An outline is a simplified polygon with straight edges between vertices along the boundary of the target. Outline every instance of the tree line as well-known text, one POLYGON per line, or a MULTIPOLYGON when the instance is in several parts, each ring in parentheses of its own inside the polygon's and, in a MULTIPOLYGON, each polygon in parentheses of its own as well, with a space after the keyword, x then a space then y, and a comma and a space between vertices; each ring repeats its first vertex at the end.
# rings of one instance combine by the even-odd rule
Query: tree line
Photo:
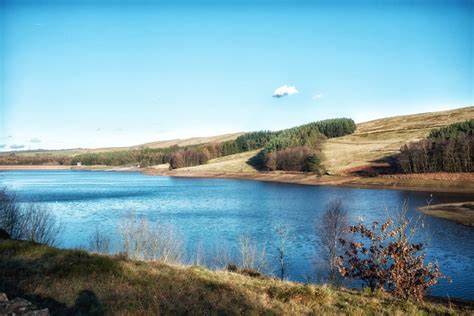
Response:
POLYGON ((4 154, 0 155, 0 165, 37 165, 52 164, 67 165, 71 164, 71 158, 63 155, 43 154, 37 153, 33 155, 20 155, 13 153, 4 154))
POLYGON ((321 154, 320 145, 328 138, 346 135, 354 132, 356 128, 354 120, 345 118, 340 118, 314 122, 279 131, 257 131, 244 134, 233 140, 194 145, 184 147, 174 146, 163 148, 142 148, 138 149, 88 153, 79 154, 71 157, 52 155, 44 155, 26 156, 13 154, 0 156, 0 164, 70 164, 119 166, 124 165, 138 165, 142 167, 168 163, 172 169, 199 165, 207 163, 211 159, 253 150, 264 149, 251 159, 251 164, 262 170, 309 171, 318 171, 320 167, 321 154))
POLYGON ((353 133, 356 129, 356 125, 352 119, 340 118, 315 122, 280 131, 266 144, 262 151, 250 161, 256 167, 260 169, 272 171, 277 170, 290 171, 319 172, 321 165, 321 146, 324 141, 329 138, 344 136, 353 133))
POLYGON ((449 172, 474 172, 474 120, 470 120, 465 122, 452 124, 446 127, 432 130, 427 138, 420 141, 412 143, 402 146, 398 161, 400 170, 405 173, 449 172))

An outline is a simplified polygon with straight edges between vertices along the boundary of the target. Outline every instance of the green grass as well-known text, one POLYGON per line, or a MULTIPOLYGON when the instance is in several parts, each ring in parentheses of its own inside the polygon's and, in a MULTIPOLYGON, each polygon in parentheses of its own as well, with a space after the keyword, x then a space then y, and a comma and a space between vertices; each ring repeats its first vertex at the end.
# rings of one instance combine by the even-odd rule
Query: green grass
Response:
POLYGON ((138 315, 181 314, 188 312, 193 315, 242 315, 281 315, 339 314, 370 315, 376 314, 389 315, 443 315, 472 314, 473 309, 462 309, 441 304, 427 303, 419 304, 399 301, 386 294, 371 295, 353 290, 335 289, 328 287, 280 281, 265 277, 253 277, 226 271, 212 271, 196 266, 176 266, 155 262, 142 262, 128 260, 122 257, 97 255, 78 250, 62 250, 32 243, 8 240, 0 242, 0 292, 6 292, 9 297, 24 297, 40 307, 48 307, 53 314, 104 314, 138 315))

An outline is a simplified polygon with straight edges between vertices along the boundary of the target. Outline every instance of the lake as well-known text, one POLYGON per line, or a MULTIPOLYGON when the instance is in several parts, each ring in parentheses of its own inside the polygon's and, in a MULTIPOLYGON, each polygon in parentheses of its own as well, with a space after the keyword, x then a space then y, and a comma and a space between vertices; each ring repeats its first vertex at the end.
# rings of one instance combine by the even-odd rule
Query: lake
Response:
MULTIPOLYGON (((0 171, 0 183, 16 193, 20 203, 41 203, 59 218, 64 226, 58 246, 67 248, 84 247, 97 227, 111 237, 116 248, 120 241, 118 230, 119 223, 132 211, 152 222, 159 221, 167 225, 172 225, 185 244, 189 259, 198 247, 202 249, 206 258, 212 258, 218 246, 224 246, 236 253, 240 236, 248 235, 266 250, 268 265, 276 271, 278 267, 276 250, 277 228, 283 225, 288 231, 287 251, 288 263, 288 278, 297 281, 310 281, 322 273, 315 263, 320 261, 321 249, 316 227, 326 203, 332 199, 340 197, 350 213, 351 222, 356 223, 361 217, 366 224, 374 220, 384 221, 387 217, 387 212, 392 213, 401 208, 404 202, 408 200, 410 218, 419 216, 416 207, 425 205, 432 197, 432 203, 460 202, 474 199, 472 194, 442 193, 416 192, 391 190, 309 186, 252 181, 248 180, 179 178, 152 176, 131 172, 81 171, 0 171)), ((432 295, 474 299, 474 229, 440 219, 425 217, 423 226, 419 231, 417 239, 424 241, 428 240, 427 259, 432 261, 437 260, 443 273, 453 279, 451 284, 444 280, 432 289, 432 295)))

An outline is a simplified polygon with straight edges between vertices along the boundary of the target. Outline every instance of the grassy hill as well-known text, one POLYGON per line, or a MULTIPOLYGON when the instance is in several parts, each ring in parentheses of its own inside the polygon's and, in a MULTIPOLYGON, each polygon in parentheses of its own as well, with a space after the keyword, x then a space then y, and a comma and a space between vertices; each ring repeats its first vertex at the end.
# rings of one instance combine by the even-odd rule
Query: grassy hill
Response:
MULTIPOLYGON (((431 129, 446 126, 453 123, 465 121, 474 117, 474 107, 467 107, 453 110, 392 117, 357 124, 357 129, 355 133, 350 135, 329 139, 323 145, 324 166, 330 173, 344 175, 356 168, 372 164, 376 161, 399 152, 400 147, 408 142, 415 141, 427 136, 431 129)), ((257 173, 258 171, 245 162, 255 155, 257 151, 251 151, 211 160, 205 165, 175 170, 171 174, 182 175, 189 173, 219 173, 234 172, 257 173)))
POLYGON ((458 307, 450 304, 430 303, 415 303, 399 301, 386 294, 371 295, 352 290, 331 288, 323 286, 286 282, 259 276, 255 277, 227 271, 211 271, 198 266, 178 266, 154 262, 131 261, 124 258, 92 254, 77 250, 62 250, 34 243, 0 239, 0 292, 5 292, 9 298, 20 297, 26 298, 41 308, 48 307, 53 314, 112 315, 137 315, 182 314, 187 313, 199 315, 272 315, 349 314, 356 315, 369 314, 392 315, 468 315, 474 312, 472 306, 458 307))
POLYGON ((356 167, 368 165, 378 160, 393 154, 398 153, 401 146, 409 142, 420 140, 428 135, 431 129, 442 127, 454 123, 468 120, 474 118, 474 106, 453 110, 392 117, 380 119, 368 122, 357 124, 357 129, 354 134, 328 140, 324 146, 324 151, 325 159, 324 164, 327 170, 337 174, 346 172, 356 167))

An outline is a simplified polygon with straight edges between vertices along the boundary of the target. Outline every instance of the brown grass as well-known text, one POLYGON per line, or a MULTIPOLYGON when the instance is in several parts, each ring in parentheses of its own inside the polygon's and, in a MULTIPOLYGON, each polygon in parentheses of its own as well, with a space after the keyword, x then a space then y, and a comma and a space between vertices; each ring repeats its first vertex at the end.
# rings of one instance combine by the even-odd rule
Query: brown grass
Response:
POLYGON ((338 138, 330 139, 325 143, 323 152, 325 156, 324 165, 331 172, 338 174, 344 174, 348 170, 352 168, 369 165, 374 161, 381 159, 399 152, 400 147, 409 142, 420 140, 428 135, 431 129, 442 127, 453 123, 465 121, 474 117, 474 106, 447 111, 426 113, 411 115, 391 117, 358 124, 356 132, 354 134, 338 138))
POLYGON ((472 314, 472 307, 453 307, 441 304, 429 303, 415 304, 396 300, 388 295, 381 294, 374 296, 351 290, 342 289, 338 290, 323 286, 307 285, 290 282, 284 282, 264 277, 252 277, 233 272, 219 271, 213 272, 198 266, 183 267, 155 262, 143 262, 127 260, 121 257, 113 257, 91 254, 77 250, 62 250, 32 243, 7 240, 0 242, 0 292, 6 292, 9 297, 25 297, 41 308, 48 307, 54 314, 85 314, 138 315, 179 314, 189 313, 193 315, 219 314, 226 315, 276 315, 347 314, 422 315, 426 314, 441 315, 472 314))
POLYGON ((465 225, 470 226, 474 226, 474 202, 465 202, 461 203, 451 203, 432 205, 418 208, 420 211, 428 215, 440 218, 449 220, 465 225))

